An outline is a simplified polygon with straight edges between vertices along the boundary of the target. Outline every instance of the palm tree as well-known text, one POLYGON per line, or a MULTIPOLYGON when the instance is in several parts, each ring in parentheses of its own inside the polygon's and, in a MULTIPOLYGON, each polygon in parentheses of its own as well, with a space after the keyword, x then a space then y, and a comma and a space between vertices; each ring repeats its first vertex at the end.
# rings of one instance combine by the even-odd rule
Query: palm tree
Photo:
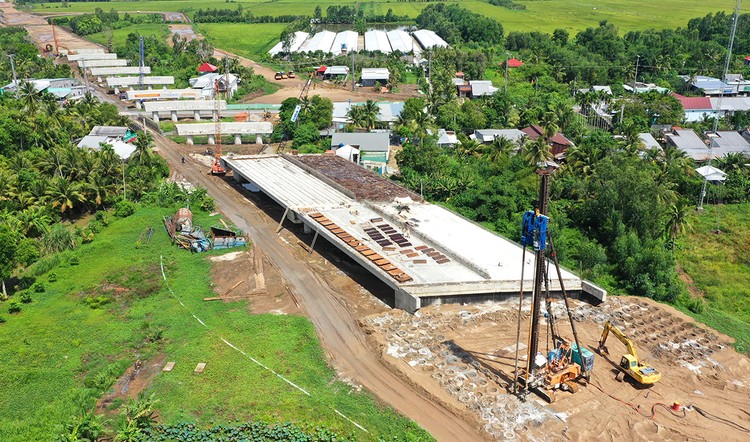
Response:
POLYGON ((4 169, 0 169, 0 201, 5 201, 13 199, 16 195, 17 190, 16 185, 16 178, 12 172, 4 169))
POLYGON ((517 145, 511 140, 503 136, 499 137, 495 137, 490 145, 486 146, 482 156, 488 161, 495 164, 499 163, 502 159, 508 157, 517 145))
POLYGON ((683 234, 688 230, 693 229, 687 218, 690 205, 689 201, 683 198, 679 198, 675 203, 670 206, 668 214, 668 219, 665 228, 665 236, 672 249, 674 248, 676 238, 679 234, 683 234))
POLYGON ((80 203, 87 200, 81 191, 81 185, 78 183, 71 182, 60 176, 58 176, 53 178, 50 184, 50 187, 47 192, 53 207, 59 207, 61 213, 65 214, 68 210, 72 210, 80 203))
POLYGON ((535 140, 530 142, 525 145, 525 160, 531 165, 535 167, 553 159, 553 156, 549 146, 544 138, 540 136, 535 140))
POLYGON ((25 110, 32 114, 35 113, 39 105, 40 99, 40 95, 33 84, 29 82, 22 82, 19 87, 20 98, 25 110))
POLYGON ((566 153, 566 163, 568 168, 573 171, 584 176, 590 176, 593 172, 593 168, 596 163, 603 158, 603 151, 597 144, 590 143, 583 144, 569 147, 566 153))
POLYGON ((52 218, 43 207, 30 207, 19 213, 18 218, 22 223, 23 227, 22 233, 26 236, 32 238, 41 236, 49 231, 49 227, 52 223, 52 218))
POLYGON ((373 129, 378 121, 379 107, 373 100, 368 100, 363 106, 363 112, 364 118, 367 124, 367 129, 373 129))
POLYGON ((480 156, 484 146, 480 142, 475 139, 471 139, 466 137, 461 137, 460 144, 456 147, 458 154, 465 157, 474 156, 480 156))
POLYGON ((85 185, 87 200, 92 201, 96 204, 97 208, 102 206, 108 195, 113 189, 112 183, 103 176, 96 172, 88 175, 88 179, 85 185))
POLYGON ((130 161, 137 165, 147 165, 151 164, 152 152, 150 148, 153 143, 153 136, 149 133, 144 131, 142 132, 138 132, 137 137, 134 143, 136 149, 131 158, 130 161))

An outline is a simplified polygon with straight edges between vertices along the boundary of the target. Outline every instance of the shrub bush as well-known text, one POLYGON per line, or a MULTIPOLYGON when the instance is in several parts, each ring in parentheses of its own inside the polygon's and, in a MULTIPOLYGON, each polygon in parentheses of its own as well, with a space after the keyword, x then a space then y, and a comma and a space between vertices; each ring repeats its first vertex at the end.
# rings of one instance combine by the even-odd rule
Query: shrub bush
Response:
POLYGON ((26 291, 21 291, 19 297, 21 302, 25 304, 28 304, 32 302, 32 298, 30 293, 26 291))
POLYGON ((123 218, 132 215, 135 211, 135 204, 129 201, 125 200, 119 200, 115 205, 115 213, 114 211, 115 216, 123 218))
POLYGON ((19 301, 13 299, 9 301, 8 302, 8 313, 13 314, 21 312, 21 305, 19 301))
POLYGON ((36 293, 42 293, 46 291, 46 288, 43 282, 39 281, 36 281, 31 287, 32 290, 36 293))
POLYGON ((4 319, 1 315, 0 318, 0 324, 1 324, 6 322, 5 317, 4 319))

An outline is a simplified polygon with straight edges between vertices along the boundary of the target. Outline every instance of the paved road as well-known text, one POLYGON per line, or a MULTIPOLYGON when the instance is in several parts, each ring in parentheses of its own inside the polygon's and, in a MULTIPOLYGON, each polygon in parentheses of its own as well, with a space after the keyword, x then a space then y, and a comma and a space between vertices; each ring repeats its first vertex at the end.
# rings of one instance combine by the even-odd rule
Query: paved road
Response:
POLYGON ((216 201, 217 207, 235 224, 248 232, 256 243, 278 267, 301 302, 308 316, 315 326, 324 347, 332 356, 334 365, 341 371, 352 377, 382 400, 415 421, 440 441, 470 441, 483 439, 477 428, 441 405, 433 402, 385 367, 366 342, 364 334, 355 319, 338 299, 335 289, 322 280, 303 262, 296 259, 290 247, 275 234, 276 222, 223 180, 207 175, 207 167, 191 160, 186 164, 181 164, 181 146, 158 134, 154 134, 155 141, 162 155, 167 159, 172 169, 192 183, 205 186, 216 201))

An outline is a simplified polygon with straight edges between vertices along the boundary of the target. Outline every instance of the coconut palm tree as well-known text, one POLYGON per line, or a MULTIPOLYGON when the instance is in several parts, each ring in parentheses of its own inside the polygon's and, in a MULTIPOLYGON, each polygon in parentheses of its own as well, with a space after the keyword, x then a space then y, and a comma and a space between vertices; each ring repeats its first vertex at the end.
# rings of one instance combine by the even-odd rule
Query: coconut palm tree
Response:
POLYGON ((34 207, 30 207, 22 211, 18 214, 18 218, 21 222, 23 226, 22 233, 26 236, 32 238, 40 237, 49 231, 49 227, 52 223, 52 218, 43 207, 36 206, 34 207))
POLYGON ((485 148, 482 155, 484 159, 495 164, 499 163, 503 158, 507 158, 514 149, 515 149, 516 145, 513 141, 505 137, 495 137, 492 142, 487 146, 485 148))
POLYGON ((374 129, 378 121, 379 107, 373 100, 368 100, 363 106, 363 112, 364 118, 367 124, 367 129, 374 129))
POLYGON ((31 114, 34 114, 39 106, 41 98, 40 94, 32 83, 28 82, 21 82, 19 89, 19 97, 22 103, 25 110, 31 114))
POLYGON ((152 155, 151 147, 153 144, 153 136, 149 133, 144 131, 142 132, 138 132, 137 137, 134 143, 136 149, 129 160, 137 165, 149 165, 151 161, 152 155))
POLYGON ((674 249, 675 240, 679 234, 683 234, 688 230, 693 229, 688 220, 688 213, 690 205, 689 200, 680 197, 676 202, 669 207, 668 216, 664 232, 666 238, 672 249, 674 249))
POLYGON ((553 160, 553 156, 545 138, 540 136, 536 140, 526 143, 525 148, 525 158, 528 163, 534 167, 542 163, 553 160))
POLYGON ((61 213, 65 214, 69 210, 73 209, 86 200, 85 196, 82 192, 80 183, 71 182, 61 176, 57 176, 50 181, 50 186, 47 192, 53 207, 59 208, 61 213))
POLYGON ((460 144, 456 148, 457 152, 462 156, 466 157, 473 156, 480 156, 484 146, 480 142, 475 139, 471 139, 466 137, 462 137, 460 144))

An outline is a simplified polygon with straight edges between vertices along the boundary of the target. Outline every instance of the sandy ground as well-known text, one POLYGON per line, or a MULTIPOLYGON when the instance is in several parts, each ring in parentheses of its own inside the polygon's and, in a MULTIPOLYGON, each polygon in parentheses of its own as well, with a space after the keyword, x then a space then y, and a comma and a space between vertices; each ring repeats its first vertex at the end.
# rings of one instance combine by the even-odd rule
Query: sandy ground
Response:
POLYGON ((58 26, 56 27, 53 34, 53 27, 47 24, 46 20, 38 16, 22 11, 17 11, 11 3, 0 3, 0 10, 2 10, 2 24, 5 26, 22 26, 26 28, 34 42, 43 54, 47 44, 55 45, 55 34, 58 42, 58 50, 64 50, 73 51, 79 48, 97 48, 101 46, 73 34, 58 26))
MULTIPOLYGON (((392 311, 367 317, 363 321, 371 339, 391 366, 413 382, 423 386, 438 400, 452 406, 467 409, 494 440, 747 440, 748 433, 702 416, 691 405, 750 428, 750 370, 750 360, 731 349, 728 337, 694 324, 690 318, 671 308, 641 298, 612 298, 599 307, 576 302, 572 310, 581 344, 592 350, 596 347, 605 321, 611 319, 635 340, 640 357, 648 361, 662 373, 662 381, 647 389, 630 380, 619 382, 615 379, 616 369, 603 357, 597 354, 590 385, 581 387, 577 393, 557 392, 555 402, 551 405, 532 395, 524 403, 508 393, 515 361, 515 338, 517 327, 517 303, 429 307, 414 315, 392 311), (658 404, 671 405, 677 401, 687 407, 686 413, 673 413, 658 404)), ((607 343, 612 359, 617 362, 626 349, 611 335, 607 343)), ((525 305, 521 343, 527 342, 529 305, 525 305)), ((561 302, 554 307, 557 319, 565 315, 561 302)), ((571 336, 569 327, 561 327, 562 333, 571 336)))

